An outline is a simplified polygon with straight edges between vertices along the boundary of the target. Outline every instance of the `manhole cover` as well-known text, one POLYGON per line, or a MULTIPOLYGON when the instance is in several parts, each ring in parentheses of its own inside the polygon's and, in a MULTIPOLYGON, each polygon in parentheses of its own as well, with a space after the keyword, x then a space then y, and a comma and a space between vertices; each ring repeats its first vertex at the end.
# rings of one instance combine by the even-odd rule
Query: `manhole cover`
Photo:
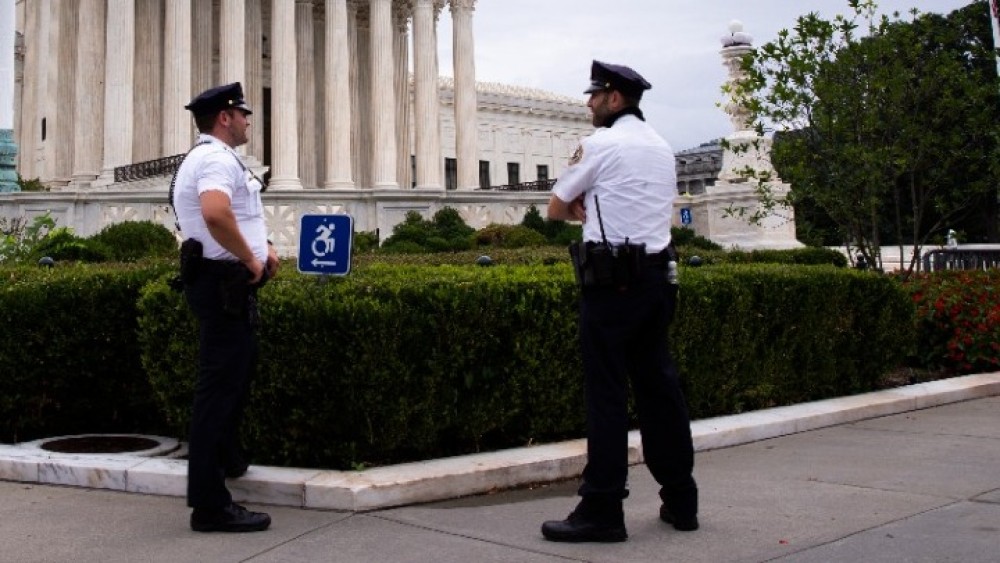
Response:
POLYGON ((100 435, 102 436, 88 436, 70 437, 52 440, 41 443, 39 447, 43 450, 62 453, 122 453, 148 450, 159 446, 160 442, 149 438, 129 436, 100 435))

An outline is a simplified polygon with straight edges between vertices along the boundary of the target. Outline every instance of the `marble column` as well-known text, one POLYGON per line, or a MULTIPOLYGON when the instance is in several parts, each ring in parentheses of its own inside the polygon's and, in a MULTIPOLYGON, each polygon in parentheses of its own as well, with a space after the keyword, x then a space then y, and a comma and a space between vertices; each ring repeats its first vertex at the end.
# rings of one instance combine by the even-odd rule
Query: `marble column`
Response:
POLYGON ((355 182, 358 187, 368 188, 372 186, 370 163, 370 153, 371 147, 369 129, 371 100, 370 93, 370 73, 362 70, 369 68, 369 35, 367 6, 360 6, 357 0, 353 0, 348 4, 349 42, 355 49, 351 61, 350 73, 352 118, 352 155, 354 166, 355 182))
POLYGON ((473 12, 475 0, 451 0, 453 27, 454 86, 458 189, 474 189, 478 187, 478 149, 477 98, 475 76, 473 28, 473 12))
POLYGON ((410 189, 412 185, 412 176, 411 149, 409 123, 410 90, 409 83, 409 46, 408 24, 409 14, 407 8, 402 5, 397 5, 398 10, 393 13, 394 25, 393 43, 394 63, 394 94, 396 113, 395 125, 397 153, 396 162, 396 177, 399 188, 410 189))
POLYGON ((316 84, 314 100, 315 100, 314 125, 316 132, 314 144, 316 157, 316 187, 322 187, 325 182, 326 175, 325 150, 325 137, 332 131, 327 131, 323 126, 325 122, 325 116, 328 110, 324 105, 325 93, 328 86, 323 79, 325 72, 325 25, 325 14, 317 5, 314 9, 314 44, 313 59, 314 63, 313 70, 314 80, 316 84))
POLYGON ((263 117, 265 111, 263 93, 264 74, 263 69, 263 25, 262 0, 246 0, 246 75, 244 85, 245 96, 250 107, 254 112, 251 123, 249 139, 246 148, 248 165, 255 164, 259 167, 264 155, 264 121, 263 117))
POLYGON ((77 36, 77 20, 79 3, 75 0, 60 0, 52 6, 56 11, 50 31, 50 48, 58 63, 49 65, 49 91, 46 114, 53 120, 48 124, 49 136, 47 155, 48 169, 51 180, 50 187, 56 189, 66 187, 70 182, 72 173, 73 151, 73 124, 76 100, 74 94, 76 70, 75 59, 77 36))
POLYGON ((13 138, 14 120, 15 49, 15 20, 16 12, 14 0, 0 0, 0 192, 12 192, 20 190, 17 180, 17 173, 15 169, 17 153, 17 146, 13 138))
POLYGON ((392 41, 393 31, 391 5, 391 0, 370 0, 370 38, 372 94, 373 101, 371 109, 373 159, 373 188, 397 188, 396 169, 395 106, 393 83, 393 70, 392 41))
POLYGON ((78 15, 78 35, 77 40, 75 94, 76 102, 73 139, 74 145, 74 154, 72 172, 72 185, 77 188, 89 187, 99 174, 103 159, 104 101, 106 0, 80 0, 78 15))
POLYGON ((273 0, 271 13, 272 25, 271 43, 272 127, 272 155, 270 187, 276 189, 293 189, 302 187, 298 174, 297 95, 296 15, 295 4, 289 0, 273 0))
POLYGON ((414 109, 415 121, 416 189, 443 189, 440 127, 436 36, 435 31, 435 9, 434 0, 415 0, 413 20, 414 109))
POLYGON ((326 0, 324 75, 325 88, 324 93, 325 154, 326 174, 323 186, 327 188, 353 188, 351 148, 352 98, 349 79, 351 52, 349 40, 347 0, 326 0))
POLYGON ((315 42, 313 18, 313 5, 311 0, 295 0, 295 11, 296 57, 298 68, 297 76, 298 124, 298 171, 302 186, 308 188, 317 188, 316 105, 316 83, 314 69, 315 62, 314 57, 315 42))
MULTIPOLYGON (((246 86, 246 23, 245 0, 221 0, 219 18, 219 84, 227 84, 235 82, 240 82, 242 86, 246 86)), ((242 155, 246 152, 245 146, 236 147, 237 152, 242 155)), ((254 122, 251 117, 251 129, 254 122)))
POLYGON ((212 0, 192 0, 192 16, 193 20, 192 29, 193 52, 192 59, 192 88, 188 101, 200 92, 217 85, 213 68, 215 43, 214 38, 215 32, 214 21, 214 8, 212 0))
POLYGON ((25 5, 26 30, 35 30, 25 35, 24 90, 22 101, 21 126, 19 136, 21 142, 18 169, 22 177, 26 179, 40 178, 44 173, 40 163, 43 147, 43 129, 46 124, 44 118, 44 103, 47 84, 47 65, 43 63, 50 59, 48 51, 48 33, 51 17, 51 0, 36 0, 25 5))
POLYGON ((163 48, 164 30, 164 0, 135 0, 136 21, 144 24, 136 27, 135 68, 133 94, 135 135, 133 139, 132 156, 135 162, 147 161, 165 156, 161 150, 161 135, 156 134, 157 125, 162 123, 161 114, 162 109, 164 54, 163 48))
POLYGON ((116 48, 106 50, 105 97, 104 157, 101 175, 93 185, 98 186, 107 186, 114 182, 114 168, 132 163, 133 125, 133 109, 132 88, 134 72, 135 50, 135 3, 131 0, 108 0, 106 44, 116 48))
POLYGON ((245 0, 221 0, 219 28, 220 32, 219 43, 219 84, 226 84, 234 82, 245 82, 246 66, 245 52, 246 30, 245 0))
POLYGON ((163 113, 162 146, 164 157, 186 152, 191 146, 193 139, 193 128, 190 113, 183 108, 191 100, 192 82, 191 72, 192 66, 192 9, 191 0, 167 0, 165 4, 164 23, 164 49, 166 54, 164 58, 163 113))

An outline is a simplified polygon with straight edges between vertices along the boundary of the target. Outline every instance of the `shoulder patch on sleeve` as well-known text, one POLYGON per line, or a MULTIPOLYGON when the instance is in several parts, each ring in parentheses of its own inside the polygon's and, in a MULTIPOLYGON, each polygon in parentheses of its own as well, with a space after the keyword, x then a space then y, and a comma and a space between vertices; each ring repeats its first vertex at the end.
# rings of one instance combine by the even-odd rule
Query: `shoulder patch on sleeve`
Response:
POLYGON ((578 163, 582 160, 583 154, 583 148, 582 144, 578 146, 569 160, 569 165, 574 165, 578 163))

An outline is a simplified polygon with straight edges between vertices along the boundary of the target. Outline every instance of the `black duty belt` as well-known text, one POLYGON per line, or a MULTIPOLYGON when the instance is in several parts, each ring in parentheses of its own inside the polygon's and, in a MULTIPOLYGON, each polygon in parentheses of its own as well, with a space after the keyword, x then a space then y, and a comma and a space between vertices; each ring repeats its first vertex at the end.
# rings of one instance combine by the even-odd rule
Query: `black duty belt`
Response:
POLYGON ((210 274, 223 276, 232 275, 236 275, 243 272, 249 277, 250 271, 241 262, 235 261, 217 260, 202 258, 200 260, 200 271, 210 274))
POLYGON ((645 258, 647 266, 665 266, 671 259, 669 249, 665 249, 655 254, 647 254, 645 258))

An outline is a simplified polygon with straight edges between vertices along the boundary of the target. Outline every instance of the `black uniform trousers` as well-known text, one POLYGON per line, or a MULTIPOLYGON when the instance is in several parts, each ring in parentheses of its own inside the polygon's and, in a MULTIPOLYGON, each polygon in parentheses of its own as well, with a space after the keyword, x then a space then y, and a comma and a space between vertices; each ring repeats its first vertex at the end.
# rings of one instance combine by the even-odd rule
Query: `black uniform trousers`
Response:
POLYGON ((678 518, 697 514, 697 487, 692 475, 694 459, 689 417, 677 370, 668 348, 668 329, 676 306, 677 286, 666 283, 666 266, 661 263, 646 267, 641 277, 626 288, 608 287, 585 287, 581 296, 580 335, 586 390, 588 459, 579 493, 586 499, 618 502, 627 495, 627 388, 630 381, 635 399, 645 463, 660 486, 660 497, 678 518))
POLYGON ((245 282, 250 278, 232 274, 233 270, 241 265, 203 260, 197 279, 184 286, 188 304, 199 322, 199 370, 195 391, 189 441, 187 502, 189 507, 214 509, 226 506, 233 500, 225 484, 224 466, 239 456, 239 429, 248 396, 257 355, 256 320, 256 303, 252 296, 255 290, 245 282))

